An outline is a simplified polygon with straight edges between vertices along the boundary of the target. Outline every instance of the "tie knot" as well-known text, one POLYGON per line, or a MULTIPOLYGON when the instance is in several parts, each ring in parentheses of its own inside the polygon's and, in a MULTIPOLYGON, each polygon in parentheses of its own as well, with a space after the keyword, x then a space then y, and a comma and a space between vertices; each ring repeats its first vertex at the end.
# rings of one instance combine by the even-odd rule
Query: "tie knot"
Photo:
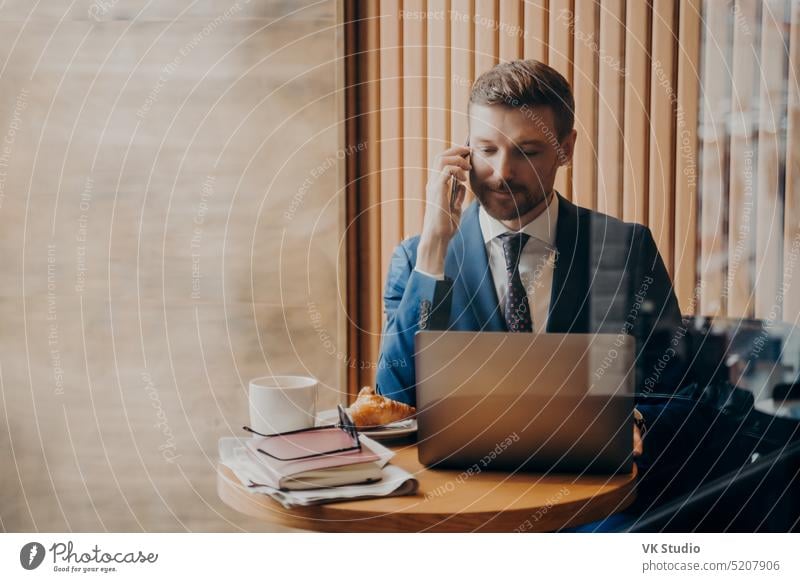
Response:
POLYGON ((507 266, 512 270, 516 270, 522 250, 529 239, 530 235, 520 232, 508 232, 498 236, 502 242, 507 266))

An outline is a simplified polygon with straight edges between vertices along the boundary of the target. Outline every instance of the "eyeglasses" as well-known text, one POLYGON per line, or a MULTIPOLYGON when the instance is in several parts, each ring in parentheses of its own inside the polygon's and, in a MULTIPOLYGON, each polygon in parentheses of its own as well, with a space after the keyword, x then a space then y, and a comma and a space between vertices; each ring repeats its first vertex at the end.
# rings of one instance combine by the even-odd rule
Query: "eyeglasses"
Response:
MULTIPOLYGON (((337 424, 321 426, 308 429, 300 429, 296 430, 270 434, 263 434, 247 426, 243 426, 244 430, 262 437, 269 438, 284 438, 291 435, 303 434, 335 429, 339 429, 344 432, 353 444, 350 446, 341 447, 309 454, 285 457, 278 456, 259 448, 257 450, 267 456, 280 461, 292 461, 319 457, 352 451, 361 451, 361 445, 356 427, 354 423, 342 406, 338 404, 337 408, 339 420, 337 424)), ((304 443, 303 445, 295 444, 295 446, 304 450, 309 450, 309 443, 304 443)))

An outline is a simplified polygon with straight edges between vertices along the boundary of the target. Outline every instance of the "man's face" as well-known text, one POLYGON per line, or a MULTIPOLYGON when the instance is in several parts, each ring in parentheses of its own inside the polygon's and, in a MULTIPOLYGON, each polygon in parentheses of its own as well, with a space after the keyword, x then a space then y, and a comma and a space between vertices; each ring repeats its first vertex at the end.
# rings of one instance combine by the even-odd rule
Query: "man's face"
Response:
POLYGON ((546 106, 521 109, 497 105, 470 104, 470 146, 472 150, 470 184, 473 192, 489 214, 499 220, 513 220, 525 215, 542 202, 552 190, 558 167, 571 161, 576 135, 575 129, 559 143, 552 109, 546 106))

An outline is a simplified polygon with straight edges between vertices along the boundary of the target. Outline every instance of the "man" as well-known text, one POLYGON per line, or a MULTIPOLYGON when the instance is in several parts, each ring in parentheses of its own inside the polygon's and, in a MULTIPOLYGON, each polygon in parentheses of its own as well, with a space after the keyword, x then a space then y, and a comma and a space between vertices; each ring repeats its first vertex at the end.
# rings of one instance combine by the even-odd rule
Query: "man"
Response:
MULTIPOLYGON (((479 77, 472 88, 469 106, 469 146, 448 148, 437 157, 426 188, 426 206, 422 234, 401 242, 393 254, 384 297, 386 319, 377 378, 378 391, 385 396, 411 404, 415 404, 414 334, 421 329, 580 333, 597 332, 635 334, 641 387, 648 353, 662 354, 671 331, 680 327, 680 312, 669 278, 650 231, 644 226, 626 223, 570 203, 552 188, 559 168, 571 162, 577 136, 574 126, 574 100, 568 82, 555 69, 531 59, 500 64, 479 77), (461 214, 467 181, 478 200, 461 214), (459 181, 455 204, 450 204, 450 179, 459 181)), ((661 413, 661 409, 639 405, 634 433, 634 455, 642 453, 640 422, 661 413)), ((649 385, 663 387, 681 378, 660 371, 657 383, 650 374, 649 385)))
MULTIPOLYGON (((570 203, 552 189, 558 169, 571 161, 577 136, 574 126, 574 100, 568 82, 555 70, 535 60, 502 63, 479 77, 472 88, 469 106, 469 147, 453 147, 438 155, 429 175, 422 233, 399 244, 392 258, 384 296, 386 319, 377 374, 377 389, 381 394, 411 404, 415 404, 414 335, 420 329, 491 331, 631 334, 636 338, 637 396, 634 447, 640 477, 635 504, 612 520, 636 520, 657 504, 693 491, 705 483, 745 466, 757 451, 763 431, 730 415, 727 396, 716 402, 714 394, 731 394, 730 385, 708 392, 685 374, 689 356, 682 340, 686 332, 671 283, 649 229, 641 225, 629 224, 570 203), (478 200, 461 212, 467 182, 478 200), (458 180, 455 204, 450 201, 450 179, 458 180)), ((614 523, 585 526, 589 530, 615 528, 614 523)))

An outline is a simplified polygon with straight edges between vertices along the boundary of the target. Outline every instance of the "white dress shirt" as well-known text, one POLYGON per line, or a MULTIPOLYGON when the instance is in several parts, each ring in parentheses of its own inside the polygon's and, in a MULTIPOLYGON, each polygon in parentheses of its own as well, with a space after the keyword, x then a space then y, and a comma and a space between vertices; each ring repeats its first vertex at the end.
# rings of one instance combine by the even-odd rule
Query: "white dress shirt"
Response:
MULTIPOLYGON (((555 247, 556 230, 558 214, 558 197, 554 193, 546 210, 535 219, 523 227, 520 231, 530 236, 521 253, 519 265, 520 276, 527 294, 532 316, 534 332, 541 333, 546 331, 550 302, 553 274, 556 256, 555 247)), ((489 265, 500 306, 500 314, 504 312, 506 297, 508 290, 508 279, 502 241, 498 236, 508 232, 513 232, 496 219, 490 216, 482 206, 479 209, 479 221, 486 248, 489 265)))

